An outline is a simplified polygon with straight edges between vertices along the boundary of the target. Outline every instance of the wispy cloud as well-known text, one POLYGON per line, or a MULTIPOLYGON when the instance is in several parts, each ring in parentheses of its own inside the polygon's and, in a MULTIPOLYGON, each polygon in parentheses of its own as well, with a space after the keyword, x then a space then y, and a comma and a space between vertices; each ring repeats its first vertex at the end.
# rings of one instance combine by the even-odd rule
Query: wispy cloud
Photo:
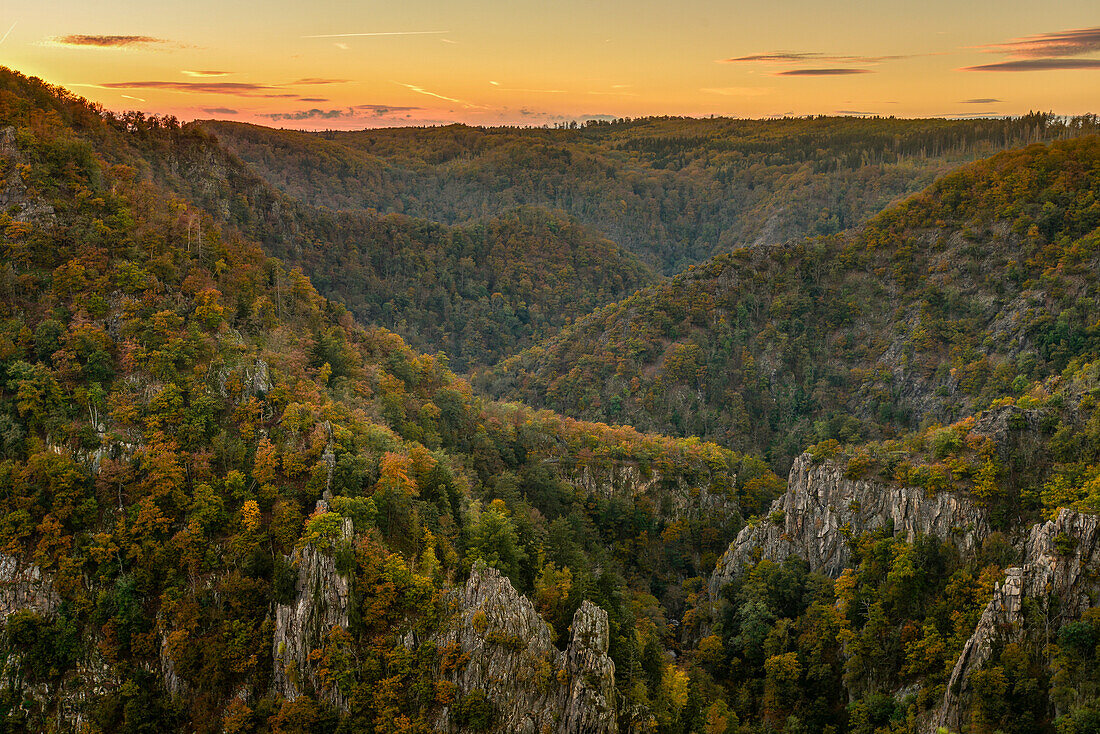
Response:
POLYGON ((399 31, 377 32, 342 33, 332 34, 325 34, 305 35, 301 38, 339 38, 362 37, 399 36, 426 35, 434 35, 450 33, 452 31, 440 30, 433 30, 429 31, 399 31))
POLYGON ((1000 44, 990 44, 979 47, 986 51, 1004 54, 1019 58, 1040 58, 1065 57, 1100 51, 1100 27, 1068 30, 1022 37, 1000 44))
POLYGON ((872 116, 878 113, 864 111, 852 110, 843 110, 836 110, 833 114, 856 116, 872 116))
POLYGON ((424 108, 417 106, 400 106, 377 104, 361 104, 352 106, 352 109, 371 112, 377 115, 381 115, 400 112, 405 112, 421 110, 424 108))
POLYGON ((1064 58, 1031 58, 964 67, 960 71, 979 72, 1013 72, 1063 70, 1081 70, 1100 69, 1100 59, 1064 58))
POLYGON ((485 109, 484 106, 473 103, 463 100, 442 95, 425 89, 416 85, 398 82, 393 82, 417 93, 461 105, 465 108, 470 109, 485 109))
POLYGON ((49 39, 53 45, 110 49, 119 49, 154 46, 164 46, 173 44, 171 40, 141 35, 107 35, 74 34, 56 37, 49 39))
POLYGON ((323 110, 315 108, 313 109, 288 112, 266 113, 261 114, 261 116, 277 121, 295 121, 325 119, 336 119, 354 116, 353 112, 347 109, 343 109, 323 110))
POLYGON ((1001 103, 1004 101, 996 98, 995 98, 975 98, 961 101, 960 104, 969 104, 980 105, 996 103, 1001 103))
POLYGON ((991 53, 999 53, 1011 58, 1007 61, 963 67, 959 71, 982 72, 1015 72, 1065 70, 1085 70, 1100 69, 1100 59, 1082 58, 1077 56, 1100 51, 1100 27, 1055 32, 1017 38, 1005 43, 980 46, 981 50, 991 53))
POLYGON ((233 95, 243 97, 282 98, 299 98, 298 94, 280 91, 280 87, 264 84, 241 82, 184 82, 162 81, 133 81, 129 82, 113 82, 100 85, 86 85, 107 89, 125 90, 142 89, 153 89, 185 93, 233 95))
POLYGON ((124 94, 119 95, 124 98, 135 100, 135 101, 146 102, 147 100, 143 98, 138 97, 124 94))
POLYGON ((279 86, 294 86, 301 85, 305 86, 316 85, 326 85, 346 83, 352 80, 347 79, 333 78, 302 78, 295 81, 279 86))
POLYGON ((201 78, 211 78, 228 76, 231 72, 214 70, 182 70, 181 73, 187 76, 201 78))
POLYGON ((202 108, 204 113, 218 115, 234 115, 238 114, 238 111, 234 109, 223 107, 213 107, 211 108, 202 108))
POLYGON ((780 64, 798 63, 822 61, 845 63, 870 64, 893 60, 912 58, 912 55, 884 55, 876 56, 854 55, 832 55, 816 52, 778 52, 762 53, 718 60, 718 63, 746 63, 750 62, 780 64))
POLYGON ((271 84, 244 82, 199 81, 189 82, 152 80, 148 81, 113 82, 99 85, 103 89, 153 89, 183 93, 232 95, 243 97, 298 99, 305 101, 326 101, 315 97, 305 98, 296 93, 285 90, 298 86, 312 86, 345 83, 348 79, 304 78, 289 83, 271 84))
POLYGON ((858 68, 842 67, 840 68, 816 68, 796 69, 784 71, 774 72, 773 76, 810 77, 839 76, 873 73, 872 70, 858 68))
POLYGON ((343 108, 325 110, 316 108, 286 112, 263 113, 260 116, 276 121, 296 121, 348 119, 363 118, 367 116, 378 118, 400 113, 418 110, 423 108, 412 106, 399 106, 376 104, 362 104, 343 108))
POLYGON ((11 32, 15 27, 18 22, 13 22, 4 34, 2 38, 0 38, 0 44, 4 43, 11 32))

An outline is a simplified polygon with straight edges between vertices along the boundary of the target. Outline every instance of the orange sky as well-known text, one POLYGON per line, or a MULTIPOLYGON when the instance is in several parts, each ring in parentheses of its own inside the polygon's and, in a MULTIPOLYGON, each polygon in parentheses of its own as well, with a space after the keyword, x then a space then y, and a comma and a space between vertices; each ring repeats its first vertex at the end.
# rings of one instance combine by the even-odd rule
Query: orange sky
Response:
POLYGON ((113 110, 139 109, 191 119, 213 117, 308 129, 461 122, 480 124, 542 124, 601 116, 690 115, 876 114, 906 116, 1021 114, 1034 109, 1069 114, 1100 112, 1100 12, 1094 0, 1067 0, 1060 2, 823 2, 819 0, 634 2, 462 0, 376 4, 351 0, 240 2, 197 0, 176 4, 106 0, 7 0, 0 12, 0 64, 69 88, 113 110))

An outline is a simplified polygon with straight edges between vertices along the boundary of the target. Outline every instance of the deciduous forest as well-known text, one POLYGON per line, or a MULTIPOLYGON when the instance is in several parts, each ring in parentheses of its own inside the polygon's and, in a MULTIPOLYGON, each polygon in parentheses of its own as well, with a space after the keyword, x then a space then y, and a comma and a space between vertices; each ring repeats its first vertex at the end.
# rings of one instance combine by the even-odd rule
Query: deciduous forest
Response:
POLYGON ((651 118, 550 129, 442 127, 318 134, 109 112, 57 86, 0 69, 0 724, 4 731, 157 732, 519 732, 1083 734, 1100 730, 1100 281, 1100 141, 1096 119, 1044 115, 972 121, 829 118, 758 120, 651 118))

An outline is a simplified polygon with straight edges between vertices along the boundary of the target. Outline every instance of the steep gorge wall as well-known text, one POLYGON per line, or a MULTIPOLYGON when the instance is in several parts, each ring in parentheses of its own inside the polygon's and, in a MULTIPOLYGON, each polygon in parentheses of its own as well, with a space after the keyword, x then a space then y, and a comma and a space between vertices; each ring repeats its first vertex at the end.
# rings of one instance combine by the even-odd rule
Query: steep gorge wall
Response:
POLYGON ((929 733, 934 734, 941 726, 955 732, 960 730, 971 692, 970 676, 990 661, 998 643, 1023 639, 1029 632, 1024 623, 1024 604, 1026 600, 1035 600, 1047 614, 1055 607, 1061 622, 1073 619, 1094 605, 1100 588, 1100 517, 1061 509, 1053 520, 1033 525, 1024 545, 1021 565, 1007 569, 1004 581, 998 584, 975 629, 965 646, 951 673, 943 699, 931 718, 929 733))
MULTIPOLYGON (((307 681, 331 703, 345 709, 346 702, 336 688, 325 689, 318 685, 310 658, 311 651, 322 646, 325 636, 337 625, 346 630, 349 623, 349 604, 351 600, 350 580, 338 572, 333 554, 308 545, 293 552, 292 563, 297 572, 294 598, 289 603, 277 605, 275 611, 275 629, 272 651, 274 660, 273 685, 276 691, 288 700, 296 700, 307 681)), ((339 540, 343 542, 351 541, 355 536, 352 520, 345 518, 342 523, 339 540)))
POLYGON ((816 465, 808 454, 803 454, 795 460, 790 473, 787 492, 772 504, 768 517, 755 524, 744 527, 719 561, 710 581, 711 598, 716 599, 721 588, 745 568, 764 558, 778 563, 792 554, 809 561, 811 570, 835 577, 847 566, 851 558, 848 539, 886 526, 911 541, 920 533, 954 541, 964 554, 977 548, 991 529, 985 511, 964 495, 949 493, 930 495, 922 488, 897 486, 874 480, 847 478, 843 467, 828 460, 816 465))
MULTIPOLYGON (((494 569, 481 566, 475 568, 463 590, 453 593, 454 615, 437 641, 446 658, 440 676, 455 685, 458 700, 480 691, 494 707, 493 732, 528 734, 616 734, 617 726, 614 665, 607 653, 609 632, 607 612, 587 601, 576 611, 571 628, 571 641, 564 652, 553 646, 549 628, 529 599, 518 594, 507 579, 494 569)), ((438 730, 449 732, 464 731, 445 707, 434 724, 438 730)))
MULTIPOLYGON (((887 526, 910 541, 919 533, 953 541, 964 554, 975 551, 991 530, 985 511, 964 494, 942 493, 930 497, 923 489, 895 486, 872 480, 848 480, 842 467, 828 461, 815 465, 805 453, 797 459, 790 474, 788 491, 772 504, 770 517, 742 530, 718 563, 708 589, 715 600, 723 586, 762 558, 778 562, 793 554, 807 560, 812 570, 836 577, 852 561, 848 539, 887 526)), ((971 696, 970 677, 989 663, 1003 642, 1021 641, 1040 632, 1025 625, 1025 601, 1035 602, 1050 619, 1050 632, 1078 617, 1100 599, 1100 517, 1061 508, 1054 519, 1036 524, 1018 537, 1019 565, 1007 569, 955 664, 939 705, 923 721, 922 729, 934 734, 942 728, 952 732, 962 731, 971 696)))
POLYGON ((566 481, 585 492, 608 498, 618 498, 651 504, 654 512, 664 519, 718 514, 726 518, 734 518, 740 510, 733 487, 720 490, 706 486, 695 486, 681 475, 664 476, 659 470, 644 471, 636 462, 612 461, 599 463, 586 464, 562 471, 566 481))

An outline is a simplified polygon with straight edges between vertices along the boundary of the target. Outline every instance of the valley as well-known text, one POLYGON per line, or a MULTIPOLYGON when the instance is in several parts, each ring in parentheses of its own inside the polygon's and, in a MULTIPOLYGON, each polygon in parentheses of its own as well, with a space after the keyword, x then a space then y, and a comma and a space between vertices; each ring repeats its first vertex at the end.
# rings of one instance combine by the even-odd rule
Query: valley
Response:
POLYGON ((1100 411, 1100 140, 1096 117, 1029 116, 971 120, 817 117, 758 120, 658 117, 549 128, 447 126, 315 133, 108 111, 61 87, 0 68, 0 717, 5 731, 372 732, 981 734, 1094 732, 1100 721, 1100 411))

